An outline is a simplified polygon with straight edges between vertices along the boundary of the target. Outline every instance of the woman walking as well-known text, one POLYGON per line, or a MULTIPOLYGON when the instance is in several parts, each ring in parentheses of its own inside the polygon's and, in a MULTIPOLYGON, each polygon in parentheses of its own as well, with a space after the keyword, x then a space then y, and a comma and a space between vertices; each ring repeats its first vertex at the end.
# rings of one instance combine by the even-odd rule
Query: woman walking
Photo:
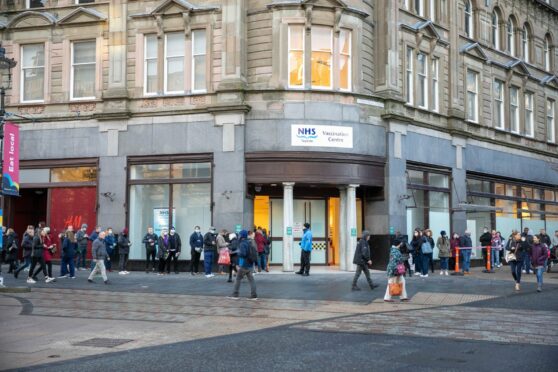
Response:
POLYGON ((441 231, 441 235, 438 239, 436 245, 439 251, 440 266, 441 268, 440 275, 449 275, 448 266, 450 254, 450 243, 445 231, 441 231))
POLYGON ((511 270, 515 283, 515 290, 519 292, 520 288, 521 278, 523 262, 524 252, 527 252, 527 244, 524 237, 521 236, 521 233, 517 232, 511 238, 511 242, 507 249, 506 258, 507 261, 510 265, 511 270))
POLYGON ((543 278, 543 274, 545 270, 548 257, 548 249, 546 245, 541 242, 540 236, 536 235, 533 238, 533 244, 531 248, 530 256, 532 265, 535 269, 537 280, 537 293, 542 291, 543 278))
POLYGON ((41 271, 42 271, 45 278, 45 282, 49 283, 55 279, 49 277, 46 268, 45 261, 43 256, 43 252, 45 247, 45 243, 44 239, 46 235, 46 231, 42 228, 37 236, 33 231, 32 255, 31 256, 32 260, 28 278, 26 283, 32 284, 36 283, 37 279, 36 275, 41 271), (36 272, 34 271, 37 264, 39 264, 39 267, 36 272))
POLYGON ((54 279, 51 281, 55 281, 55 280, 52 274, 52 261, 53 255, 56 250, 56 244, 54 244, 50 235, 50 227, 46 227, 42 229, 45 231, 44 242, 44 252, 43 256, 45 261, 46 268, 47 266, 48 277, 54 279))
POLYGON ((227 282, 231 283, 233 282, 232 277, 233 270, 236 274, 237 272, 236 266, 238 265, 238 259, 239 241, 235 233, 230 233, 229 236, 230 261, 229 270, 229 277, 227 282))
POLYGON ((61 270, 61 274, 60 278, 65 278, 69 276, 71 279, 75 279, 75 256, 78 250, 78 246, 77 241, 75 234, 73 230, 69 230, 61 236, 62 244, 62 251, 61 270))
POLYGON ((400 250, 402 243, 400 239, 395 239, 391 247, 389 261, 386 269, 388 278, 388 282, 384 299, 385 302, 393 302, 392 297, 399 296, 402 301, 408 301, 406 289, 405 279, 402 275, 404 268, 400 269, 403 264, 403 259, 400 250), (399 286, 401 287, 401 291, 399 293, 399 286))

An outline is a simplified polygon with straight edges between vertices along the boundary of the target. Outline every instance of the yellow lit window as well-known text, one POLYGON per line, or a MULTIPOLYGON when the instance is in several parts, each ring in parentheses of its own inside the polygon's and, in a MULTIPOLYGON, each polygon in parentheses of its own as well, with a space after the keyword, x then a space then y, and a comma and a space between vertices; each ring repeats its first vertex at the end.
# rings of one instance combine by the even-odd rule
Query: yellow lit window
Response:
POLYGON ((331 88, 332 84, 331 85, 332 47, 332 32, 331 28, 325 27, 313 27, 311 31, 311 43, 312 47, 311 64, 311 71, 312 87, 323 88, 331 88))
POLYGON ((289 79, 289 87, 303 87, 304 83, 304 25, 294 25, 289 27, 289 59, 288 63, 289 79))
POLYGON ((345 90, 350 90, 351 88, 350 84, 351 78, 351 32, 346 30, 341 30, 339 34, 340 60, 340 89, 345 90))

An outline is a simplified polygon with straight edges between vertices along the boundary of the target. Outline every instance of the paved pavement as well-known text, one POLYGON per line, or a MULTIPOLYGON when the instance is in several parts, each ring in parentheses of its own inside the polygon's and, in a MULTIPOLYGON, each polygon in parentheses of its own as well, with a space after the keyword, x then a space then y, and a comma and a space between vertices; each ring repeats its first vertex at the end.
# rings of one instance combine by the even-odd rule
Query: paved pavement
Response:
MULTIPOLYGON (((410 278, 407 283, 411 302, 389 304, 382 301, 386 283, 385 273, 375 272, 372 278, 381 286, 371 292, 361 277, 360 292, 349 291, 352 274, 319 271, 307 278, 278 272, 256 276, 260 301, 226 299, 232 288, 223 275, 212 278, 183 274, 161 277, 151 274, 135 273, 125 276, 111 275, 112 285, 86 283, 86 272, 78 272, 78 279, 61 279, 54 283, 41 282, 31 286, 31 291, 16 293, 0 292, 0 369, 23 368, 54 371, 79 370, 92 371, 105 370, 239 370, 249 368, 280 370, 366 369, 399 370, 504 370, 509 368, 554 371, 558 366, 558 273, 547 274, 543 293, 536 293, 534 275, 526 276, 520 293, 515 293, 507 267, 494 274, 482 274, 478 268, 470 277, 434 276, 427 278, 410 278)), ((27 287, 23 279, 6 278, 7 287, 27 287)), ((243 283, 241 295, 249 296, 248 283, 243 283)))

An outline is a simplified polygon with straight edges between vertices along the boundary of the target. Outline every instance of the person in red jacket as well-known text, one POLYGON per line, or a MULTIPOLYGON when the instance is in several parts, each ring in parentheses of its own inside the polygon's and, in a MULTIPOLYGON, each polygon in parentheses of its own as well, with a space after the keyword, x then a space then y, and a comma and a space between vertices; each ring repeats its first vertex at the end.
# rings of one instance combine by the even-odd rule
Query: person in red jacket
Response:
POLYGON ((538 234, 533 237, 533 244, 531 247, 530 256, 532 265, 535 269, 537 280, 537 293, 542 291, 543 278, 543 274, 546 268, 546 264, 548 257, 548 248, 545 244, 541 242, 541 238, 538 234))
POLYGON ((53 240, 50 234, 50 227, 43 227, 46 234, 44 238, 44 246, 43 257, 45 261, 46 267, 47 265, 48 276, 54 280, 51 281, 56 281, 52 274, 52 259, 56 249, 56 245, 53 240))
POLYGON ((266 259, 265 250, 266 240, 263 234, 261 227, 258 227, 255 234, 255 241, 257 246, 258 258, 258 272, 261 272, 263 268, 266 272, 268 272, 268 270, 266 264, 266 259))

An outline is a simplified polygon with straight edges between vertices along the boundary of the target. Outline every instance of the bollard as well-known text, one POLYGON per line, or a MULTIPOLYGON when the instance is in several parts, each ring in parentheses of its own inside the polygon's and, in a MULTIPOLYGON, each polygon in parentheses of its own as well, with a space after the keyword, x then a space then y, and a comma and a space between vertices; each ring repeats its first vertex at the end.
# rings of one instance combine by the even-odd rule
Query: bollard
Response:
POLYGON ((462 276, 464 275, 461 271, 460 273, 459 260, 459 254, 460 248, 458 247, 456 247, 455 254, 455 270, 451 275, 462 276))
POLYGON ((491 267, 491 246, 487 246, 486 249, 486 269, 482 271, 485 273, 494 273, 494 272, 491 267))

